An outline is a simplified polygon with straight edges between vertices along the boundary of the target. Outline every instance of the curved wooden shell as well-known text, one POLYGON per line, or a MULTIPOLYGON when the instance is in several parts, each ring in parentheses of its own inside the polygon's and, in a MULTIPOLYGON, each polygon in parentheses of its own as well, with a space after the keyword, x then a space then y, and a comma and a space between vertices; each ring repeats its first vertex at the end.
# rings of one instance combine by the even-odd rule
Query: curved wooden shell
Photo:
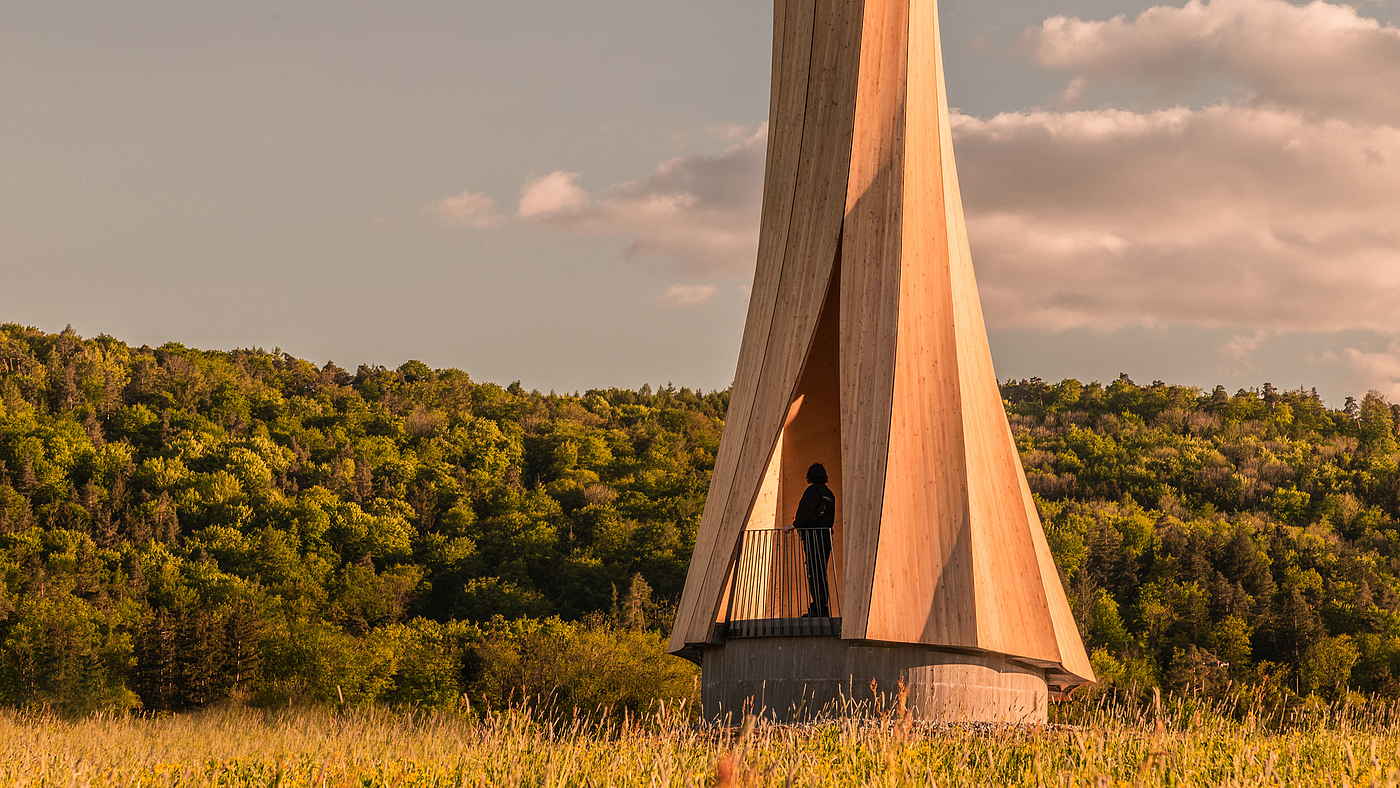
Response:
POLYGON ((712 641, 742 531, 791 518, 807 462, 826 462, 840 506, 837 538, 844 638, 996 652, 1046 668, 1052 684, 1067 688, 1094 680, 1022 470, 994 373, 971 260, 954 158, 935 0, 776 0, 772 107, 758 266, 727 423, 671 643, 673 653, 712 641))

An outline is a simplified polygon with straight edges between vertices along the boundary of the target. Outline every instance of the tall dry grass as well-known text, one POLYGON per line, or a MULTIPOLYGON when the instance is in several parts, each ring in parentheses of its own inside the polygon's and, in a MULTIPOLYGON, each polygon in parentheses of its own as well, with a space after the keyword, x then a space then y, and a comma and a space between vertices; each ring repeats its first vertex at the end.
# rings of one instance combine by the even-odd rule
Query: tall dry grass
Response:
POLYGON ((98 716, 72 721, 38 713, 0 712, 0 784, 7 786, 485 786, 881 786, 1151 786, 1400 785, 1400 726, 1371 714, 1353 715, 1343 709, 1323 720, 1274 731, 1256 721, 1235 722, 1186 710, 1140 712, 1104 704, 1083 712, 1080 726, 1014 729, 921 727, 894 718, 835 721, 801 726, 742 725, 738 730, 695 727, 683 708, 642 718, 546 720, 518 709, 484 717, 397 713, 376 709, 348 711, 224 709, 164 718, 98 716))

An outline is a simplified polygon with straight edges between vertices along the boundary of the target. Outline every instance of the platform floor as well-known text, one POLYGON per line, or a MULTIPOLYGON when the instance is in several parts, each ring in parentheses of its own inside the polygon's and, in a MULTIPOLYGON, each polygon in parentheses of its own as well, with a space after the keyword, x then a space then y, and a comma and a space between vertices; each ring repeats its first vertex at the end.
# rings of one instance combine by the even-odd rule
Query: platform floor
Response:
POLYGON ((841 617, 790 617, 786 618, 742 619, 728 622, 725 627, 725 637, 730 638, 781 637, 798 636, 802 637, 819 636, 839 637, 841 633, 841 617))

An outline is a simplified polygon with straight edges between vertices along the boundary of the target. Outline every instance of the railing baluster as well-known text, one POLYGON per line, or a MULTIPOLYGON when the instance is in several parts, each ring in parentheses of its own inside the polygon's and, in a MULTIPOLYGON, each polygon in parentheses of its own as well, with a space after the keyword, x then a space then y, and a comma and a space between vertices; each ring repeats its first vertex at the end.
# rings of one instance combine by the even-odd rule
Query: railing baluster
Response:
POLYGON ((752 613, 753 591, 752 583, 748 580, 755 557, 753 549, 754 545, 749 532, 745 532, 745 537, 747 557, 744 564, 745 579, 741 609, 744 623, 743 629, 747 633, 751 625, 750 623, 754 617, 752 613))
MULTIPOLYGON (((746 620, 750 622, 756 618, 753 607, 756 600, 755 593, 755 589, 752 583, 746 583, 746 596, 744 608, 744 613, 746 620)), ((751 554, 746 569, 746 575, 752 575, 753 567, 760 559, 761 553, 751 549, 751 554)), ((755 544, 754 540, 750 539, 750 547, 755 547, 761 550, 761 544, 755 544)), ((752 624, 747 624, 746 629, 751 628, 752 624)))
POLYGON ((800 577, 796 547, 796 531, 785 531, 785 550, 788 561, 788 576, 787 587, 790 600, 786 611, 789 632, 793 634, 801 634, 800 609, 801 604, 800 577))
POLYGON ((784 612, 787 620, 787 631, 792 634, 797 634, 798 626, 794 626, 793 619, 797 617, 797 610, 800 603, 798 590, 796 586, 797 570, 793 548, 793 532, 784 530, 784 551, 787 562, 786 586, 789 600, 784 612))
POLYGON ((781 531, 771 533, 770 537, 774 544, 774 562, 771 577, 775 587, 774 603, 769 612, 769 635, 775 635, 780 633, 780 622, 784 614, 784 609, 786 602, 786 583, 783 578, 785 570, 785 558, 782 545, 781 531))
POLYGON ((840 634, 841 602, 837 567, 831 564, 835 545, 820 532, 805 530, 762 529, 745 531, 742 535, 729 593, 729 602, 722 632, 725 637, 748 637, 840 634))
MULTIPOLYGON (((761 577, 765 578, 770 577, 773 570, 773 554, 770 535, 767 531, 763 535, 765 560, 761 577)), ((762 610, 760 612, 760 618, 765 621, 771 618, 772 592, 772 581, 764 581, 768 592, 764 594, 762 610)), ((756 575, 756 580, 761 576, 756 575)), ((764 633, 768 633, 765 628, 764 633)))
POLYGON ((806 540, 810 536, 804 532, 798 532, 798 546, 801 551, 802 576, 801 583, 802 598, 806 599, 806 611, 808 618, 804 627, 806 634, 815 634, 816 621, 812 621, 812 617, 816 612, 816 607, 821 604, 812 595, 812 585, 808 578, 812 573, 811 560, 806 553, 806 540))
POLYGON ((781 592, 781 604, 774 614, 774 619, 781 620, 790 617, 790 601, 789 597, 790 585, 788 578, 789 572, 786 535, 786 531, 779 531, 774 535, 778 541, 778 553, 780 557, 779 581, 781 592))

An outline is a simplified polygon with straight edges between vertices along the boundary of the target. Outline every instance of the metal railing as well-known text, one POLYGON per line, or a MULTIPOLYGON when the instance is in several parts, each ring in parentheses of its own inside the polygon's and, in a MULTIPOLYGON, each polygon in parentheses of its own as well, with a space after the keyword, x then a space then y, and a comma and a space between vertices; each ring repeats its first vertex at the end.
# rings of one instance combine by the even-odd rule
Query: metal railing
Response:
POLYGON ((728 638, 755 637, 840 635, 840 610, 839 585, 832 559, 833 545, 830 529, 748 530, 744 533, 729 592, 724 632, 728 638))

